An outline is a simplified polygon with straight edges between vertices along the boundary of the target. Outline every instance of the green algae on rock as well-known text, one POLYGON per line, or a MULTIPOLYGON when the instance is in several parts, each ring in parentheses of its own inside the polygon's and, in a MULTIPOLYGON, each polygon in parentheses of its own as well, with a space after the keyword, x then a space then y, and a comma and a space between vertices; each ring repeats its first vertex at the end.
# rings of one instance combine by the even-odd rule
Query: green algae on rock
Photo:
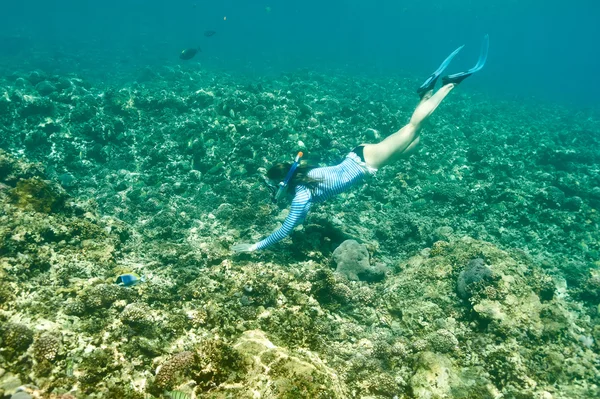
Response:
POLYGON ((30 209, 38 212, 45 213, 60 211, 64 205, 66 198, 64 193, 60 187, 54 186, 48 181, 43 181, 37 178, 21 180, 15 186, 9 193, 9 194, 16 206, 25 209, 30 209))

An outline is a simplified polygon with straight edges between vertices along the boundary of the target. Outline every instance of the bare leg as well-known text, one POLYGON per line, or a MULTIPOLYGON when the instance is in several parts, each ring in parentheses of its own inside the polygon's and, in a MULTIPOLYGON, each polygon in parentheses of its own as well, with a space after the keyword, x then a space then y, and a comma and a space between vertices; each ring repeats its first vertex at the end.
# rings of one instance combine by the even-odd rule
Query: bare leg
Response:
POLYGON ((420 141, 420 136, 410 143, 410 145, 403 151, 402 156, 405 156, 410 155, 415 152, 416 149, 420 141))
POLYGON ((443 100, 456 85, 450 83, 442 87, 434 94, 430 97, 424 96, 421 102, 417 107, 414 112, 409 123, 398 131, 377 144, 365 144, 363 154, 367 165, 376 169, 393 162, 409 151, 413 151, 419 141, 419 135, 422 124, 435 110, 443 100))

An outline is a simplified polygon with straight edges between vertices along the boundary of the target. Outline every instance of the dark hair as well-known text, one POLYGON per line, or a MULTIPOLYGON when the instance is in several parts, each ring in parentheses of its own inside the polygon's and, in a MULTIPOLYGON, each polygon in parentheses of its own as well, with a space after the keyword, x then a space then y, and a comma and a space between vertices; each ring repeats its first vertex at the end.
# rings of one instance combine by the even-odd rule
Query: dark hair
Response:
MULTIPOLYGON (((320 181, 320 180, 309 177, 308 174, 312 169, 316 168, 316 166, 304 164, 300 164, 297 168, 288 185, 288 192, 292 192, 298 184, 303 185, 309 188, 315 187, 320 181)), ((268 170, 266 175, 271 180, 279 182, 284 180, 292 165, 291 163, 277 163, 268 170)))

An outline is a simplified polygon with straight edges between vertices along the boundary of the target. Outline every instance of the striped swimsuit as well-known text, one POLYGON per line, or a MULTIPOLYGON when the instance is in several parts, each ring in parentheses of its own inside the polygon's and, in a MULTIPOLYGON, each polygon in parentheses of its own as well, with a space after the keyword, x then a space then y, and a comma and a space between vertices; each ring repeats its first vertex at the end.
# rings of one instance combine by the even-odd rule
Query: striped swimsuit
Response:
MULTIPOLYGON (((343 162, 335 166, 316 168, 309 171, 308 177, 315 179, 319 182, 316 186, 310 189, 302 185, 297 185, 295 191, 295 195, 291 205, 290 212, 280 228, 279 228, 266 238, 256 244, 256 249, 263 249, 281 240, 290 234, 296 226, 302 223, 306 217, 313 203, 319 203, 345 191, 358 184, 367 176, 375 173, 375 169, 369 167, 365 164, 364 159, 355 153, 356 149, 347 155, 343 162)), ((362 148, 359 154, 362 155, 362 148)))

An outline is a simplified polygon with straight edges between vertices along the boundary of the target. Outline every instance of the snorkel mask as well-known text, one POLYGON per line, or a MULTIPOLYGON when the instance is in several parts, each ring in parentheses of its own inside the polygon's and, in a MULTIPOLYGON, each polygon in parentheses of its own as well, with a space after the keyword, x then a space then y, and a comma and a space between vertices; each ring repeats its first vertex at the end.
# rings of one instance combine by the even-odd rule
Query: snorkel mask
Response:
POLYGON ((300 159, 303 155, 302 151, 298 153, 284 180, 278 184, 278 188, 271 186, 273 194, 272 202, 275 203, 283 196, 286 190, 287 186, 293 175, 300 163, 300 159))

